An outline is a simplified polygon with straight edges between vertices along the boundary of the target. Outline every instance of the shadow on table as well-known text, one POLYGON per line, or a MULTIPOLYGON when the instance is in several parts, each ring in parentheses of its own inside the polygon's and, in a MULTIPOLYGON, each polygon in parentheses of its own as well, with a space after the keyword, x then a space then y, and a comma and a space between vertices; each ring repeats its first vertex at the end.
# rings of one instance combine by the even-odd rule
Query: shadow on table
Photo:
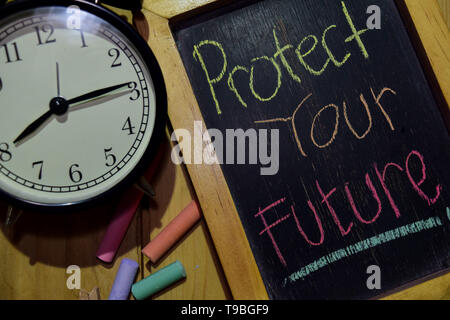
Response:
MULTIPOLYGON (((19 251, 29 257, 31 265, 38 263, 65 268, 72 264, 82 267, 87 267, 102 264, 106 267, 112 266, 103 263, 96 258, 96 252, 108 225, 113 215, 119 199, 107 199, 109 200, 81 212, 39 213, 24 211, 15 224, 11 227, 6 227, 5 223, 7 211, 7 206, 4 202, 0 202, 0 227, 6 239, 19 251)), ((164 196, 157 196, 153 199, 147 200, 147 204, 156 205, 160 211, 164 212, 173 192, 175 181, 175 166, 170 160, 171 145, 167 139, 163 144, 164 154, 155 176, 151 181, 153 183, 160 172, 164 172, 165 180, 156 182, 164 185, 154 187, 164 190, 164 196)), ((142 222, 140 215, 143 210, 139 210, 131 224, 116 256, 115 260, 128 252, 141 246, 142 222)))
MULTIPOLYGON (((208 228, 205 221, 201 220, 175 243, 159 260, 156 264, 152 264, 147 258, 144 259, 144 261, 148 260, 145 264, 146 271, 152 273, 157 269, 160 269, 162 263, 167 262, 167 258, 183 244, 197 229, 201 229, 205 236, 209 254, 212 256, 215 268, 217 271, 221 286, 226 298, 231 299, 233 298, 217 253, 215 248, 208 228)), ((161 228, 161 223, 160 222, 166 210, 161 210, 158 203, 151 203, 148 208, 148 212, 144 212, 144 214, 151 214, 151 224, 146 218, 147 222, 143 227, 144 234, 143 245, 144 247, 149 241, 149 236, 155 228, 161 228)), ((198 200, 186 167, 182 166, 182 171, 184 179, 188 182, 188 187, 190 195, 190 199, 198 200)), ((166 171, 162 170, 155 178, 156 190, 157 194, 164 190, 158 190, 158 186, 162 185, 162 181, 166 180, 169 172, 172 173, 171 169, 166 171)), ((176 287, 185 282, 185 278, 158 293, 149 299, 156 299, 176 287)), ((167 198, 167 201, 170 201, 170 195, 162 195, 162 197, 167 198)), ((172 164, 172 163, 170 158, 163 162, 172 164)), ((144 276, 145 271, 141 270, 141 276, 144 276)), ((189 203, 185 203, 186 207, 189 203)))

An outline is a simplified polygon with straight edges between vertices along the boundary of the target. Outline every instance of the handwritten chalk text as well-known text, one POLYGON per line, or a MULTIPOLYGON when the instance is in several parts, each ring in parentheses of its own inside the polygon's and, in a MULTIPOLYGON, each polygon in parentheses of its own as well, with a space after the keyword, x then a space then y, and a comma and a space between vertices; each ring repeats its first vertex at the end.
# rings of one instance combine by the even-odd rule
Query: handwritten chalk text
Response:
MULTIPOLYGON (((339 131, 341 119, 339 105, 332 103, 321 108, 313 118, 310 130, 310 139, 314 146, 319 149, 325 149, 329 147, 334 143, 339 131), (335 113, 335 118, 333 132, 330 138, 325 141, 318 141, 317 134, 318 123, 320 123, 321 115, 328 110, 335 113)), ((293 129, 293 134, 299 151, 304 158, 308 156, 303 145, 299 129, 297 129, 296 121, 305 107, 302 106, 312 97, 312 94, 308 94, 301 102, 290 117, 284 118, 277 118, 259 121, 255 121, 255 124, 264 124, 282 122, 289 124, 293 129)), ((342 105, 342 111, 346 125, 351 132, 357 139, 362 140, 371 132, 373 125, 373 118, 367 100, 362 92, 360 95, 360 100, 367 116, 367 129, 362 133, 358 133, 355 129, 348 115, 348 106, 345 100, 342 105)), ((381 102, 382 97, 387 93, 394 95, 398 95, 395 91, 385 86, 377 95, 372 87, 370 91, 373 98, 373 102, 381 112, 392 131, 396 131, 390 116, 381 102)))
MULTIPOLYGON (((276 48, 276 52, 271 56, 263 55, 250 60, 251 66, 238 65, 234 66, 228 74, 227 80, 225 79, 229 66, 228 58, 224 47, 220 42, 213 40, 204 40, 193 46, 193 57, 199 63, 209 87, 212 99, 218 115, 222 114, 222 110, 220 102, 216 92, 216 86, 225 80, 229 90, 233 92, 238 102, 244 107, 248 107, 247 98, 244 97, 242 93, 243 88, 236 85, 235 78, 238 73, 245 73, 248 77, 248 86, 252 95, 257 101, 264 102, 268 102, 276 97, 282 84, 283 67, 291 79, 298 83, 302 83, 302 79, 300 75, 296 73, 287 58, 285 52, 289 50, 293 51, 302 67, 311 75, 316 76, 320 76, 332 65, 339 69, 346 64, 352 55, 349 48, 343 57, 337 57, 330 48, 327 41, 328 37, 332 37, 333 32, 338 26, 334 24, 325 28, 319 39, 316 35, 311 34, 303 38, 295 48, 292 44, 281 44, 275 27, 273 30, 273 38, 276 48), (258 92, 256 82, 255 72, 257 68, 267 68, 267 66, 273 69, 277 80, 272 92, 266 93, 258 92), (208 67, 218 61, 206 61, 206 50, 215 50, 223 60, 218 64, 220 72, 213 74, 208 67), (319 42, 327 57, 319 66, 312 64, 314 54, 319 44, 319 42)), ((369 54, 362 38, 363 34, 370 30, 366 29, 358 29, 348 11, 344 1, 341 4, 343 13, 346 21, 351 31, 350 35, 344 40, 344 43, 356 43, 360 52, 365 59, 369 59, 369 54)))
MULTIPOLYGON (((256 213, 254 217, 262 220, 263 228, 259 236, 268 235, 276 254, 282 265, 287 266, 288 264, 284 257, 282 252, 272 231, 274 229, 281 224, 294 220, 297 230, 306 243, 311 246, 321 246, 324 242, 326 237, 323 220, 326 217, 320 217, 315 205, 308 199, 307 206, 312 213, 317 226, 317 230, 310 230, 309 235, 307 234, 302 226, 302 219, 312 219, 306 216, 306 210, 299 214, 294 205, 290 205, 290 212, 269 225, 267 221, 266 215, 282 203, 286 203, 287 198, 282 198, 256 213)), ((380 172, 378 164, 374 163, 373 168, 397 220, 402 215, 395 201, 391 188, 387 184, 386 176, 390 168, 398 170, 406 175, 413 189, 422 200, 423 200, 430 206, 434 205, 440 197, 442 190, 442 185, 435 185, 435 195, 426 194, 421 187, 427 179, 425 160, 424 156, 418 151, 414 150, 408 154, 403 167, 395 163, 387 163, 380 172), (417 172, 412 172, 413 163, 415 168, 419 168, 421 175, 417 180, 417 172)), ((344 188, 346 197, 355 218, 356 220, 342 219, 342 213, 336 212, 332 202, 337 195, 337 188, 326 189, 316 180, 315 187, 321 198, 320 204, 326 208, 339 233, 342 237, 346 237, 352 230, 355 222, 365 225, 369 225, 375 223, 379 218, 383 209, 383 204, 379 195, 379 191, 375 187, 370 175, 366 172, 364 179, 371 196, 377 204, 374 211, 371 215, 365 212, 365 217, 360 213, 353 197, 349 182, 344 183, 344 188)), ((401 193, 404 190, 396 190, 401 193)))

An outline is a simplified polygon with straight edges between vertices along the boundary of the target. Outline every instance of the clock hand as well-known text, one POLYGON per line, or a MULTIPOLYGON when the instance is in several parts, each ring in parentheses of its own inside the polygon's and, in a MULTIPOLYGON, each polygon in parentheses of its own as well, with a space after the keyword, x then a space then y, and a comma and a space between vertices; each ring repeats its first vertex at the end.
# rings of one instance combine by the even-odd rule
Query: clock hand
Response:
POLYGON ((52 99, 49 106, 50 110, 48 111, 33 122, 28 126, 25 129, 13 142, 15 144, 19 142, 34 132, 43 124, 53 115, 61 115, 65 114, 70 106, 77 103, 87 101, 99 97, 116 90, 126 86, 129 86, 132 82, 125 83, 109 87, 93 91, 75 98, 68 100, 61 97, 57 97, 52 99))
POLYGON ((61 97, 55 97, 50 101, 49 106, 49 110, 28 126, 25 129, 13 142, 15 144, 19 142, 34 132, 42 125, 53 115, 62 115, 66 113, 68 109, 69 105, 65 99, 61 97))
POLYGON ((75 104, 75 103, 84 102, 101 96, 121 88, 127 86, 131 86, 129 85, 133 83, 132 82, 129 82, 125 83, 109 87, 93 91, 75 98, 68 100, 67 102, 69 106, 75 104))
POLYGON ((59 64, 60 63, 56 62, 56 68, 57 84, 57 95, 58 97, 62 96, 60 94, 60 83, 59 68, 59 64))
POLYGON ((15 144, 31 134, 35 131, 46 121, 53 115, 53 111, 49 110, 44 114, 36 120, 33 122, 27 127, 25 129, 14 141, 13 143, 15 144))

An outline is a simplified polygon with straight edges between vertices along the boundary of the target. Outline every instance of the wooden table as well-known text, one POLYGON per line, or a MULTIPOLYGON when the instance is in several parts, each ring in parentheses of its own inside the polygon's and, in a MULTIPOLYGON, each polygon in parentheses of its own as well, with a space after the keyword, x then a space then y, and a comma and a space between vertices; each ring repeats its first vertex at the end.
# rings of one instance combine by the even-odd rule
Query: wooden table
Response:
MULTIPOLYGON (((100 288, 100 298, 107 299, 121 259, 126 257, 139 262, 140 268, 137 279, 141 279, 176 260, 181 260, 187 271, 187 279, 173 287, 157 295, 154 299, 228 299, 232 298, 206 225, 203 221, 198 224, 155 267, 141 253, 141 249, 196 196, 184 167, 174 165, 170 160, 171 145, 167 137, 162 164, 152 181, 157 195, 155 199, 143 201, 129 229, 116 258, 112 264, 104 264, 95 258, 95 254, 115 206, 115 202, 80 213, 67 215, 39 215, 24 213, 13 228, 6 228, 4 224, 7 205, 0 202, 0 299, 79 299, 80 289, 69 290, 66 285, 67 277, 66 268, 71 265, 78 265, 81 269, 81 288, 88 291, 96 287, 100 288)), ((421 284, 390 296, 391 299, 450 299, 450 274, 421 284)), ((182 0, 168 6, 166 0, 145 0, 143 8, 157 10, 176 10, 176 6, 191 5, 193 1, 182 0)), ((450 27, 450 0, 439 0, 445 16, 450 27)), ((116 10, 130 20, 129 12, 116 10)), ((197 0, 196 2, 205 3, 209 0, 197 0)))

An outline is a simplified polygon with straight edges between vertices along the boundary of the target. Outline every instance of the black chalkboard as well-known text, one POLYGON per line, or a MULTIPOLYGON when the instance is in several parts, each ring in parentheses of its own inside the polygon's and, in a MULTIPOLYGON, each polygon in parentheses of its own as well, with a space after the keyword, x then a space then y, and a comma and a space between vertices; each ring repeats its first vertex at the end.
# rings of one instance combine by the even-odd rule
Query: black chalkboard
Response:
MULTIPOLYGON (((279 146, 279 165, 276 175, 262 175, 260 162, 252 164, 249 154, 253 146, 261 150, 262 143, 248 135, 246 164, 237 164, 237 152, 224 151, 223 159, 235 160, 235 164, 223 164, 222 169, 270 298, 275 299, 318 299, 368 298, 380 295, 449 267, 450 181, 450 142, 447 128, 396 4, 394 0, 352 0, 340 1, 318 0, 265 0, 239 3, 194 17, 172 26, 173 33, 207 128, 220 130, 225 138, 227 129, 253 129, 261 139, 260 130, 279 130, 279 142, 267 131, 270 150, 279 146), (377 271, 369 266, 378 266, 381 275, 379 289, 375 277, 377 271), (373 20, 379 10, 381 21, 373 20)), ((221 147, 215 139, 216 152, 221 147)))

